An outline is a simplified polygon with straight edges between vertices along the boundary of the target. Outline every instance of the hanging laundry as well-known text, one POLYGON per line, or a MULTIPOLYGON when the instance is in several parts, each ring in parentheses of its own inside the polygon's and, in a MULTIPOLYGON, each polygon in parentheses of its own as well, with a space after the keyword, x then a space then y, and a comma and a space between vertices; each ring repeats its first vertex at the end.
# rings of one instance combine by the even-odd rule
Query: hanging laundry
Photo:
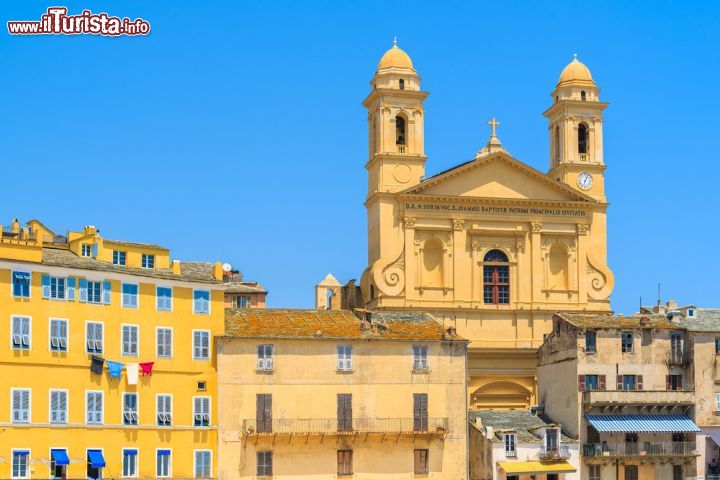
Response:
POLYGON ((120 378, 123 367, 123 364, 119 362, 109 361, 108 359, 107 363, 109 371, 110 377, 113 378, 120 378))
POLYGON ((91 359, 91 366, 90 368, 92 373, 99 375, 101 375, 103 371, 103 367, 105 360, 101 357, 93 355, 91 359))
POLYGON ((139 364, 142 371, 142 375, 144 376, 148 375, 152 375, 152 370, 154 363, 155 362, 145 362, 139 364))
POLYGON ((136 385, 138 382, 138 363, 128 363, 126 365, 127 385, 136 385))

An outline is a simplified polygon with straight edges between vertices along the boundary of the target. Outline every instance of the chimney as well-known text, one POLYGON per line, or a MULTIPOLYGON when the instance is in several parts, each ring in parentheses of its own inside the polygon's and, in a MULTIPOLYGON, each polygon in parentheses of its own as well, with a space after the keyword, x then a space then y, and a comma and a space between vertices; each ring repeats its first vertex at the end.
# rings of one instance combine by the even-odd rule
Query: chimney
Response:
POLYGON ((676 300, 669 300, 666 302, 666 306, 668 310, 674 310, 678 308, 678 305, 676 300))

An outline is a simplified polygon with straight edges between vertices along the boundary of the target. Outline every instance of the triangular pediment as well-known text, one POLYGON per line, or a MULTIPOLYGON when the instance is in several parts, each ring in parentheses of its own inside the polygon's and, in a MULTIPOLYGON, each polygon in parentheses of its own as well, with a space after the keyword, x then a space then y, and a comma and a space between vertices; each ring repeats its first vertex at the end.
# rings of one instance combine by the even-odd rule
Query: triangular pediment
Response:
POLYGON ((429 178, 403 192, 409 194, 488 198, 594 202, 592 198, 552 178, 517 160, 504 152, 496 152, 460 165, 429 178))

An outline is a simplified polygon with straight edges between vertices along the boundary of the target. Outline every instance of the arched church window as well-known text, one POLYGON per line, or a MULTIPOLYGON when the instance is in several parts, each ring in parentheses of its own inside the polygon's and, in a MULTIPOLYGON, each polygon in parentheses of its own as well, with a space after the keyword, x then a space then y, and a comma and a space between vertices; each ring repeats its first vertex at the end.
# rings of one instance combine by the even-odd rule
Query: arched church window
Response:
POLYGON ((405 119, 401 116, 395 116, 396 130, 396 145, 405 145, 406 131, 405 119))
POLYGON ((400 79, 399 82, 399 88, 400 90, 404 90, 405 88, 405 83, 404 79, 400 79))
POLYGON ((422 253, 422 286, 427 287, 442 287, 444 283, 443 261, 444 257, 444 249, 443 244, 437 237, 426 241, 423 246, 422 253))
POLYGON ((584 123, 580 123, 578 127, 578 153, 582 154, 586 154, 588 149, 588 126, 584 123))
POLYGON ((491 250, 484 256, 483 277, 484 286, 483 287, 483 295, 484 303, 489 304, 509 304, 509 269, 508 258, 505 253, 499 250, 491 250))
POLYGON ((586 101, 586 93, 585 91, 581 91, 581 101, 586 101))

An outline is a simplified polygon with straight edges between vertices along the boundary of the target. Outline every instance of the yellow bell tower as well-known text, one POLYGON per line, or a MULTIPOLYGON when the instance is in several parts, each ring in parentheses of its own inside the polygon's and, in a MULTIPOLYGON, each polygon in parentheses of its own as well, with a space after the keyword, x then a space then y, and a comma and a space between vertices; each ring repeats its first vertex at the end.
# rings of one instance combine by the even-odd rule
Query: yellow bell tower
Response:
POLYGON ((577 189, 601 202, 605 202, 604 179, 605 164, 603 158, 602 113, 608 104, 599 100, 599 90, 588 68, 574 56, 573 61, 565 67, 552 94, 554 104, 543 114, 549 121, 551 167, 548 175, 572 187, 577 189))
POLYGON ((393 202, 386 194, 401 191, 419 183, 425 172, 424 135, 424 110, 423 103, 429 93, 420 90, 420 79, 409 56, 394 41, 394 46, 383 55, 371 83, 371 92, 362 104, 368 111, 369 155, 366 167, 368 174, 368 191, 366 206, 368 213, 368 259, 371 264, 385 253, 383 247, 394 243, 381 236, 393 235, 396 230, 393 202))

